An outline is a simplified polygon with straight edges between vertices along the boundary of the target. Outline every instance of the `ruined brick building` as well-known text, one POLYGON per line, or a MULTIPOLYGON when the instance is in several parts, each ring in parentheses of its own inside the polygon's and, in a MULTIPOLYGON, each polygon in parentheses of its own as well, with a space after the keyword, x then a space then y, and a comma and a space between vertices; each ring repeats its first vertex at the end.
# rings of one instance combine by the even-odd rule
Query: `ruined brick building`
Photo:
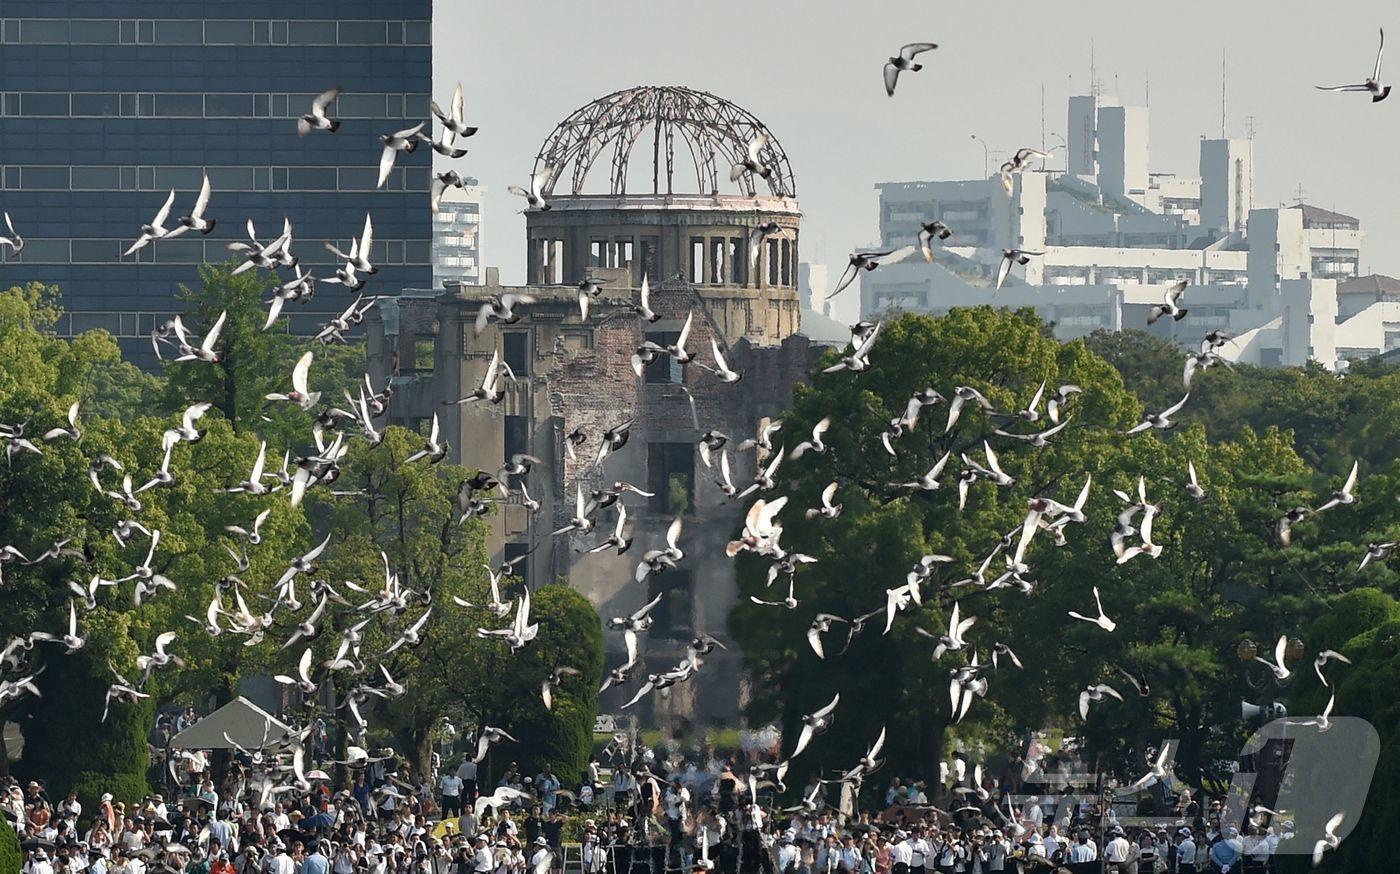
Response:
MULTIPOLYGON (((794 385, 804 380, 819 349, 802 335, 797 287, 800 218, 791 169, 781 147, 754 116, 715 96, 683 88, 641 87, 609 95, 583 107, 559 125, 541 148, 535 166, 556 168, 547 208, 526 211, 529 284, 502 288, 496 270, 487 268, 485 284, 384 299, 366 325, 372 376, 395 379, 390 421, 421 429, 435 412, 456 462, 493 472, 514 452, 542 458, 527 480, 529 493, 544 505, 532 522, 517 495, 490 517, 490 550, 497 561, 530 552, 522 564, 526 580, 534 587, 563 579, 586 595, 604 618, 628 614, 662 593, 632 681, 604 696, 603 712, 614 712, 653 673, 679 664, 692 637, 707 633, 728 644, 726 618, 736 594, 733 562, 723 552, 742 518, 744 504, 727 499, 697 455, 697 439, 710 428, 730 435, 730 448, 789 405, 794 385), (572 517, 576 483, 587 492, 617 480, 632 482, 656 497, 624 496, 636 540, 627 554, 584 552, 608 536, 616 518, 612 508, 599 513, 594 534, 549 537, 572 517), (633 574, 642 552, 664 543, 665 530, 677 515, 683 520, 681 565, 639 584, 633 574), (448 405, 479 385, 494 350, 518 376, 499 405, 448 405), (671 344, 691 314, 690 365, 662 357, 636 378, 631 355, 644 340, 671 344), (512 291, 536 297, 516 324, 493 323, 478 335, 473 324, 484 299, 512 291), (601 433, 635 418, 628 444, 593 467, 601 433), (694 362, 710 364, 712 336, 743 381, 727 386, 694 362), (750 141, 762 137, 765 177, 750 172, 731 183, 730 166, 745 159, 750 141), (604 281, 602 295, 582 320, 576 284, 588 276, 604 281), (632 311, 645 276, 658 321, 650 324, 632 311), (578 427, 589 436, 573 461, 565 453, 564 437, 578 427), (771 221, 782 228, 749 250, 751 231, 771 221), (609 169, 606 190, 588 194, 587 180, 604 169, 609 169), (675 162, 694 165, 693 190, 673 190, 692 183, 675 162), (647 191, 633 194, 643 164, 647 191)), ((665 696, 651 695, 635 708, 644 721, 675 726, 677 718, 734 724, 741 704, 741 657, 733 646, 710 655, 700 673, 665 696)), ((742 486, 754 475, 755 455, 733 452, 735 482, 742 486)), ((621 634, 608 633, 608 668, 625 660, 621 634)))

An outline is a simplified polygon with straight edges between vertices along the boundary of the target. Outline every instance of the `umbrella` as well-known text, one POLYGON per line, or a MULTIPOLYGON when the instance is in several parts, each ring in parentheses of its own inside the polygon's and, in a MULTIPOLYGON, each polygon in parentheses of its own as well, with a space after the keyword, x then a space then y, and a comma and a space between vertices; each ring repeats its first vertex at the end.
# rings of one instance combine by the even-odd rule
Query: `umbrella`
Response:
POLYGON ((20 842, 21 849, 31 852, 36 849, 53 850, 55 846, 52 841, 40 838, 30 838, 20 842))
POLYGON ((335 824, 333 819, 328 812, 321 812, 301 821, 300 826, 305 829, 328 828, 335 824))

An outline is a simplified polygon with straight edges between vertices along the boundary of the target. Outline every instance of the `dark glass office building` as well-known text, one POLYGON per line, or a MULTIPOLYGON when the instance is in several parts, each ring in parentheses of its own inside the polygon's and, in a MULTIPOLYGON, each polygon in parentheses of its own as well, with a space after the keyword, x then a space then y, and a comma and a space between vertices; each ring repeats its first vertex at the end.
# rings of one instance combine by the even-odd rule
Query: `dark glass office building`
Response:
MULTIPOLYGON (((345 250, 370 212, 375 227, 372 260, 381 271, 368 279, 367 294, 390 294, 431 285, 431 219, 427 195, 432 152, 425 145, 409 156, 401 153, 384 190, 376 190, 381 135, 427 119, 431 87, 431 0, 177 0, 2 0, 0 9, 0 211, 8 212, 27 245, 19 257, 0 248, 0 287, 39 280, 60 286, 68 314, 60 330, 67 335, 98 327, 111 331, 129 352, 149 356, 148 332, 171 313, 177 285, 197 281, 196 264, 230 258, 226 243, 243 237, 250 218, 264 243, 280 234, 284 216, 293 221, 293 251, 319 278, 333 275, 335 258, 321 244, 331 240, 345 250), (191 232, 121 257, 173 188, 177 191, 170 224, 189 214, 205 171, 215 189, 208 214, 219 223, 208 237, 191 232), (334 85, 344 90, 329 114, 342 120, 340 131, 299 137, 296 121, 317 94, 334 85)), ((314 327, 314 313, 342 310, 352 297, 340 286, 322 284, 306 309, 292 305, 298 333, 314 327)))

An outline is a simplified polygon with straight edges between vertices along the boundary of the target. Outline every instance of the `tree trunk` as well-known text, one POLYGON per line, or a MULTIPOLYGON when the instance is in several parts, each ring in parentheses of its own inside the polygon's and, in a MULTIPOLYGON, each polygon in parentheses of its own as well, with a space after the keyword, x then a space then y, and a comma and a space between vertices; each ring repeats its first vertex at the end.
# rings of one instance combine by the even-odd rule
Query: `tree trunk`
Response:
MULTIPOLYGON (((222 786, 226 775, 231 758, 231 751, 226 749, 214 750, 210 765, 215 787, 222 786)), ((227 674, 223 674, 221 680, 214 691, 214 698, 215 710, 233 701, 235 696, 234 680, 227 674)))
POLYGON ((431 753, 430 726, 415 723, 402 729, 396 730, 394 734, 396 742, 401 749, 396 750, 410 765, 413 772, 426 778, 429 773, 429 766, 431 753))

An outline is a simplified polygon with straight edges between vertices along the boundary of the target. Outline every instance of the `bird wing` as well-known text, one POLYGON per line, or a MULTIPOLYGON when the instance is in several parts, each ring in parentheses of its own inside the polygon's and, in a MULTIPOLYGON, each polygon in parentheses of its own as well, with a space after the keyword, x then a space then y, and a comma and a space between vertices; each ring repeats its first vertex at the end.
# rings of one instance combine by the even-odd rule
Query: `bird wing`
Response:
POLYGON ((883 76, 885 88, 888 96, 893 96, 894 91, 897 83, 900 70, 892 63, 886 62, 883 69, 883 76))
POLYGON ((717 368, 722 372, 728 372, 729 368, 724 358, 718 345, 717 338, 712 335, 711 340, 712 352, 717 368))
POLYGON ((903 46, 900 50, 900 56, 906 60, 911 60, 918 54, 927 51, 936 49, 938 46, 934 43, 914 43, 903 46))
POLYGON ((840 694, 836 693, 830 703, 812 714, 815 717, 824 717, 830 715, 834 710, 838 704, 840 699, 840 694))
POLYGON ((624 641, 626 650, 628 655, 627 664, 630 665, 635 664, 637 658, 638 648, 638 644, 636 632, 630 629, 624 630, 624 641))
POLYGON ((1187 392, 1180 401, 1165 410, 1161 414, 1162 418, 1167 418, 1179 411, 1183 408, 1190 396, 1190 392, 1187 392))
POLYGON ((1342 492, 1349 494, 1353 492, 1356 483, 1359 465, 1359 461, 1354 461, 1348 477, 1342 488, 1342 492))
POLYGON ((341 92, 341 87, 337 85, 322 93, 313 99, 312 106, 312 114, 320 117, 324 117, 325 111, 329 104, 335 100, 341 92))
POLYGON ((464 117, 464 100, 463 91, 460 81, 456 86, 454 92, 451 105, 451 117, 453 121, 460 125, 463 121, 464 117))
POLYGON ((325 549, 329 542, 331 535, 328 533, 324 540, 318 545, 312 549, 302 557, 303 561, 309 562, 317 558, 325 549))
POLYGON ((557 168, 547 165, 533 175, 531 183, 531 192, 536 199, 542 200, 546 191, 550 186, 553 181, 557 168))
POLYGON ((207 172, 203 177, 201 189, 192 212, 192 216, 203 216, 211 196, 211 184, 207 172))
POLYGON ((1384 46, 1384 33, 1383 28, 1379 28, 1380 39, 1379 46, 1373 73, 1371 79, 1379 83, 1381 70, 1384 46))
POLYGON ((768 146, 769 138, 766 133, 760 133, 747 144, 747 153, 749 161, 755 164, 759 164, 762 150, 768 146))
POLYGON ((376 188, 382 188, 388 176, 394 165, 396 150, 386 145, 382 151, 379 163, 379 173, 376 188))
POLYGON ((292 381, 293 389, 304 397, 308 394, 307 380, 309 369, 313 359, 313 351, 307 351, 298 360, 292 371, 292 381))
POLYGON ((653 600, 649 602, 637 611, 630 615, 630 619, 634 621, 639 621, 645 618, 649 613, 660 601, 664 595, 664 592, 658 594, 653 600))
POLYGON ((788 758, 790 760, 799 755, 807 746, 814 735, 814 729, 809 725, 804 725, 800 734, 796 747, 792 753, 788 758))
POLYGON ((825 300, 830 300, 846 289, 856 277, 859 271, 852 265, 848 264, 843 273, 839 279, 835 289, 826 296, 825 300))
POLYGON ((359 239, 359 253, 361 257, 368 260, 371 249, 373 237, 373 229, 371 215, 367 212, 365 217, 365 221, 362 233, 359 239))
POLYGON ((881 731, 874 744, 869 749, 866 757, 872 760, 876 758, 881 750, 886 739, 886 727, 882 726, 881 731))
POLYGON ((206 352, 212 352, 215 344, 219 337, 227 316, 227 311, 222 311, 220 315, 203 339, 201 345, 201 349, 206 352))
POLYGON ((174 202, 175 196, 175 190, 171 189, 166 200, 155 216, 152 223, 154 227, 161 227, 167 219, 174 202))
POLYGON ((249 482, 255 485, 261 482, 266 456, 266 441, 260 442, 260 449, 249 476, 249 482))
POLYGON ((994 451, 990 446, 988 442, 984 440, 984 449, 988 464, 992 472, 1004 476, 1006 475, 999 465, 999 461, 994 451))
POLYGON ((1012 259, 1003 257, 998 269, 996 288, 998 290, 1002 287, 1011 269, 1012 259))
POLYGON ((682 519, 678 516, 668 528, 666 536, 666 543, 673 549, 679 549, 678 545, 678 541, 682 528, 682 519))
POLYGON ((685 348, 692 325, 694 312, 692 310, 688 315, 676 342, 675 348, 683 352, 685 348))

